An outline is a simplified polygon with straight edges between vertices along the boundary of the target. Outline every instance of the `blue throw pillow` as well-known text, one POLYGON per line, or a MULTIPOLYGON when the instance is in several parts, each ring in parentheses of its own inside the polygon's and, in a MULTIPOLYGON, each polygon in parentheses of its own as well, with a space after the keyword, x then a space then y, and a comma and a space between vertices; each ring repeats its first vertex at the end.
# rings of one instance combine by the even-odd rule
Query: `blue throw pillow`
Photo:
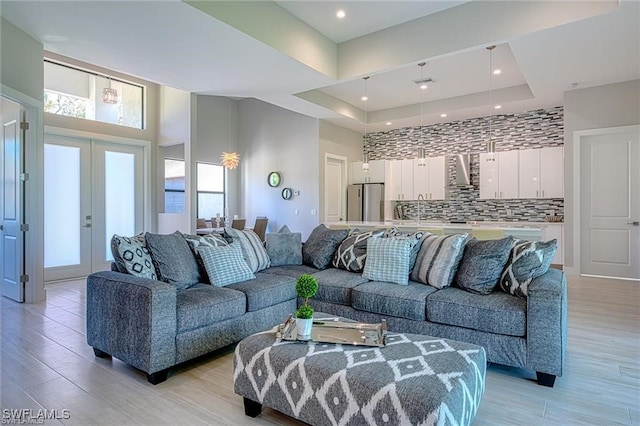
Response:
POLYGON ((301 233, 292 233, 285 224, 277 233, 268 233, 265 237, 265 245, 270 261, 270 266, 298 265, 302 265, 302 248, 301 233))
POLYGON ((244 259, 241 248, 239 243, 235 242, 226 246, 200 247, 199 252, 210 281, 213 286, 222 287, 232 284, 245 281, 256 278, 244 259))
POLYGON ((146 232, 145 237, 146 244, 151 254, 152 260, 160 280, 173 284, 179 289, 183 289, 200 282, 201 278, 197 261, 188 244, 180 232, 169 234, 154 234, 146 232))
POLYGON ((463 289, 478 294, 490 294, 496 287, 506 264, 514 241, 513 237, 509 236, 498 240, 488 240, 480 241, 474 238, 467 242, 462 259, 459 266, 456 278, 456 284, 463 289))
POLYGON ((367 244, 367 259, 365 263, 362 277, 375 281, 389 282, 402 285, 408 285, 412 247, 418 242, 415 240, 400 238, 369 238, 367 244))

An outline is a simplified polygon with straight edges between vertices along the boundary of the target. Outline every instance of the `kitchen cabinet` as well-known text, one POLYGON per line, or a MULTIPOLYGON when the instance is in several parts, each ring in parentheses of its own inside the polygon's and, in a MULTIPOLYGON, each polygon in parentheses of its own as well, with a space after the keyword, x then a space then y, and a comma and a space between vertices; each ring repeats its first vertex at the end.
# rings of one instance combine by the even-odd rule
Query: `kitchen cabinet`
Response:
POLYGON ((563 154, 563 147, 552 147, 539 149, 519 150, 519 194, 520 198, 561 198, 564 196, 563 185, 564 176, 563 167, 564 163, 563 154))
POLYGON ((351 184, 366 183, 385 183, 386 160, 371 160, 369 163, 369 171, 364 171, 362 168, 363 161, 350 163, 350 177, 349 181, 351 184))
POLYGON ((556 238, 558 248, 555 256, 551 263, 554 264, 563 265, 563 237, 564 225, 561 223, 546 223, 543 230, 542 241, 548 241, 556 238))
POLYGON ((413 196, 413 159, 404 159, 402 160, 393 160, 389 161, 390 168, 389 179, 385 183, 387 199, 392 200, 411 200, 413 196))
POLYGON ((445 200, 445 188, 446 184, 445 171, 445 156, 438 157, 427 157, 425 166, 420 166, 417 159, 413 159, 413 200, 418 200, 421 194, 425 200, 445 200))
POLYGON ((517 149, 510 151, 503 151, 495 153, 495 161, 487 161, 488 154, 482 152, 479 157, 480 165, 480 199, 511 199, 518 198, 518 163, 519 159, 517 149))

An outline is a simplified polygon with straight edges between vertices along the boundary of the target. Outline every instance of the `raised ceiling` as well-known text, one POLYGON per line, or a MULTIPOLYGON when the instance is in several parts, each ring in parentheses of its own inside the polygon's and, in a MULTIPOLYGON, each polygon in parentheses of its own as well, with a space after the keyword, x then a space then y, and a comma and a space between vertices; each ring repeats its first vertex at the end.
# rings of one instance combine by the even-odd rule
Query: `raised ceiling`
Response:
POLYGON ((199 94, 255 98, 362 132, 365 106, 361 100, 364 76, 368 76, 367 122, 370 131, 468 118, 496 113, 489 104, 489 57, 485 47, 495 43, 494 63, 503 73, 493 78, 494 99, 502 105, 501 112, 508 113, 561 105, 564 92, 572 82, 579 88, 640 78, 640 4, 635 1, 586 1, 582 2, 532 1, 419 2, 348 0, 340 2, 311 1, 205 2, 160 1, 96 2, 2 1, 1 15, 42 43, 46 50, 164 85, 199 94), (423 73, 437 81, 424 92, 412 82, 420 76, 419 61, 427 62, 423 73), (340 6, 348 15, 339 21, 334 14, 340 6))

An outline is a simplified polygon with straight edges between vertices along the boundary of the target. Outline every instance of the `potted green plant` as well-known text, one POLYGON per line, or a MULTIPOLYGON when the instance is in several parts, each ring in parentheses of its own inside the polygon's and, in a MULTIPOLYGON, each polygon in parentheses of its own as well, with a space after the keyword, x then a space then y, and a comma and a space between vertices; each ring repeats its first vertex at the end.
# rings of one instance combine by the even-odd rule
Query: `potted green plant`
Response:
POLYGON ((317 280, 314 276, 307 274, 301 274, 296 281, 296 291, 298 296, 303 299, 303 302, 296 311, 296 323, 298 331, 298 338, 303 339, 310 339, 314 311, 313 307, 308 304, 308 300, 316 294, 318 290, 318 285, 317 280))

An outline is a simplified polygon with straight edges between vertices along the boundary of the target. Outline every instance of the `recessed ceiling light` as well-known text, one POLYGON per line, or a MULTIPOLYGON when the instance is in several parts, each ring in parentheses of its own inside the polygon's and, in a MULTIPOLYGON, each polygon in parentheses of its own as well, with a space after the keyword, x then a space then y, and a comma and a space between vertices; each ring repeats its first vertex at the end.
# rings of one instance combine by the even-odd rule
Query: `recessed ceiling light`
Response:
POLYGON ((368 99, 369 98, 365 95, 366 96, 362 96, 361 99, 363 101, 367 101, 368 99))
POLYGON ((495 104, 494 109, 498 110, 496 109, 501 109, 502 108, 501 105, 496 105, 495 104))
POLYGON ((387 127, 388 126, 392 125, 392 122, 388 121, 389 122, 386 122, 387 127))
POLYGON ((427 84, 425 83, 421 83, 420 88, 420 89, 425 90, 428 88, 427 84))
POLYGON ((447 117, 447 114, 445 113, 443 113, 439 115, 441 116, 439 117, 443 118, 447 117))
POLYGON ((336 12, 336 14, 337 18, 341 19, 345 17, 346 16, 346 12, 343 10, 341 9, 336 12))
POLYGON ((493 72, 494 75, 500 75, 502 73, 501 69, 495 69, 493 72))

